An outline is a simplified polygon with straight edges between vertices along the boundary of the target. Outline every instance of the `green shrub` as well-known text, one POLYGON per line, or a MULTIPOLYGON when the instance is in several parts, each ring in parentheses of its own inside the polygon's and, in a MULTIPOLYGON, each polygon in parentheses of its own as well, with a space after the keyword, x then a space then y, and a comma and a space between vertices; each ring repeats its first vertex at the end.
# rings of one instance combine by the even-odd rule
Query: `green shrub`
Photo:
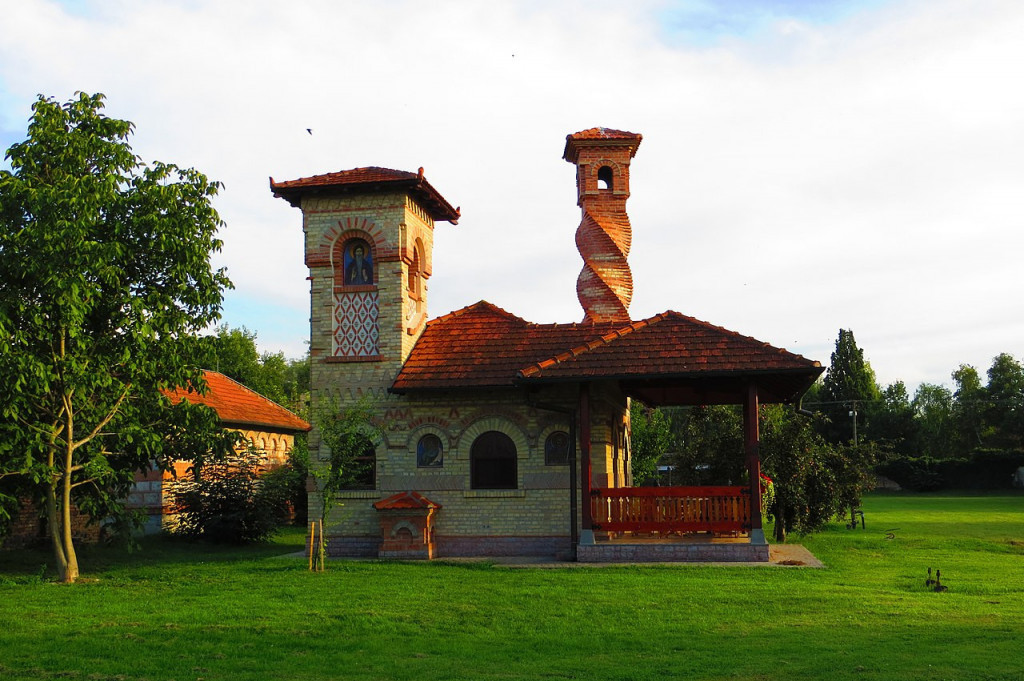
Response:
POLYGON ((261 472, 262 456, 250 448, 230 456, 220 462, 204 465, 198 475, 171 483, 177 514, 172 533, 185 538, 225 544, 241 544, 267 541, 287 517, 288 499, 284 474, 276 475, 261 472))
POLYGON ((892 479, 906 489, 917 491, 933 491, 943 489, 1007 489, 1011 487, 1013 473, 1020 466, 1024 466, 1024 452, 1009 450, 978 449, 966 458, 900 457, 883 462, 875 468, 878 473, 892 479))

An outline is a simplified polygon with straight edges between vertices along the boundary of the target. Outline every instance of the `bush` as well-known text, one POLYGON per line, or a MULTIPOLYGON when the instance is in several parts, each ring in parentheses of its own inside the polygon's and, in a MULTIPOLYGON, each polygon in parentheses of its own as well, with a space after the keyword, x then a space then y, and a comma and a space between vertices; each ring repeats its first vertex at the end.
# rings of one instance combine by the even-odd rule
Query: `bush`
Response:
POLYGON ((290 520, 293 524, 304 527, 308 521, 308 502, 307 479, 309 475, 309 461, 308 448, 305 433, 295 437, 294 447, 288 454, 288 459, 286 464, 266 472, 263 476, 263 483, 273 502, 280 507, 283 518, 290 520))
POLYGON ((1013 473, 1020 466, 1024 466, 1024 452, 984 449, 979 449, 966 458, 901 457, 888 460, 875 467, 878 473, 892 479, 906 489, 917 491, 934 491, 944 489, 1007 489, 1011 487, 1013 473))
POLYGON ((198 477, 178 480, 171 484, 177 512, 176 523, 171 531, 177 536, 216 543, 244 544, 267 541, 288 516, 287 486, 280 483, 286 476, 261 472, 262 456, 251 448, 230 456, 223 461, 203 466, 198 477))

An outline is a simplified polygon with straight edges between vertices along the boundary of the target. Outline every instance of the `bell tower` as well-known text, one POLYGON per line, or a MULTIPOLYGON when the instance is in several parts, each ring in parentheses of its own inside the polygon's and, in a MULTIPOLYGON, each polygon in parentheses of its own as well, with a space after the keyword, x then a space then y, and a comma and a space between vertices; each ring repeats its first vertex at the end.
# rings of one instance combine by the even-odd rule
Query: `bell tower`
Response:
POLYGON ((421 167, 417 173, 369 167, 281 182, 269 181, 273 194, 302 209, 305 238, 305 261, 311 273, 311 386, 314 393, 333 395, 343 403, 366 393, 382 395, 393 381, 426 324, 427 282, 432 272, 432 250, 434 221, 458 222, 459 213, 426 180, 421 167))
POLYGON ((576 244, 585 264, 577 279, 577 295, 585 314, 584 322, 630 322, 628 309, 632 296, 632 278, 627 259, 631 244, 631 227, 625 206, 629 193, 629 165, 642 139, 640 134, 604 128, 592 128, 567 136, 563 158, 577 166, 577 189, 582 218, 576 234, 576 244))

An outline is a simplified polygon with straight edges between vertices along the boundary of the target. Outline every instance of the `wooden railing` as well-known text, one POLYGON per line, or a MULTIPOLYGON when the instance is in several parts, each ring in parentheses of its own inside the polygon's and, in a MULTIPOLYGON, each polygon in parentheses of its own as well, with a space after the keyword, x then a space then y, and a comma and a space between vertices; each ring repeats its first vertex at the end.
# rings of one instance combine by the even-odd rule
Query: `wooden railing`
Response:
POLYGON ((751 526, 750 491, 748 487, 710 487, 593 488, 591 494, 593 529, 605 531, 664 532, 735 532, 749 530, 751 526))

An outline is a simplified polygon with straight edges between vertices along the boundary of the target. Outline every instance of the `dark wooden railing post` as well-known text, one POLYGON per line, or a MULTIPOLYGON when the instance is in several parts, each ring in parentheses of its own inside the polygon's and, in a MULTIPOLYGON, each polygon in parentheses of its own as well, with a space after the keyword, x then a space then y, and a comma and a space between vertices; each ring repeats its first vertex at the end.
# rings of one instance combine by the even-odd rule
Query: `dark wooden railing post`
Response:
POLYGON ((750 484, 750 540, 752 544, 762 544, 766 543, 762 525, 761 508, 760 468, 759 413, 758 394, 756 384, 752 383, 748 386, 744 409, 744 435, 746 455, 750 484))

